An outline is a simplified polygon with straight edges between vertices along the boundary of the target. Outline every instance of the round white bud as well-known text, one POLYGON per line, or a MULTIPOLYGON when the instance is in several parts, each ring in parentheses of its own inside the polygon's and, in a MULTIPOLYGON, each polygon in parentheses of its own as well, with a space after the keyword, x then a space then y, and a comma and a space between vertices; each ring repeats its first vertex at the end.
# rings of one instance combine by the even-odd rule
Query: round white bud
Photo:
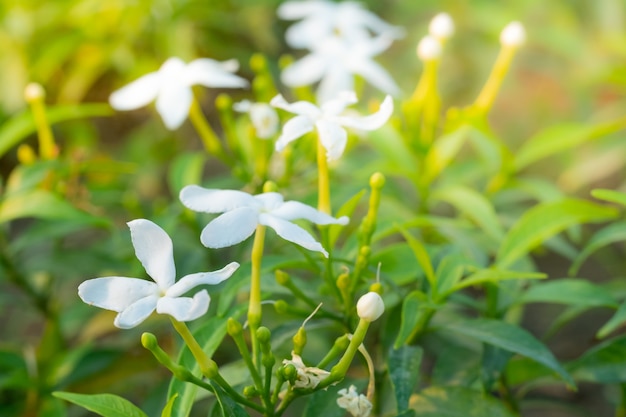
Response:
POLYGON ((427 61, 434 60, 438 59, 441 55, 442 51, 442 47, 440 42, 434 36, 427 35, 421 39, 417 47, 417 54, 419 58, 423 61, 427 61))
POLYGON ((26 101, 30 103, 35 101, 40 100, 45 97, 45 91, 42 86, 38 83, 31 82, 25 87, 24 92, 24 97, 26 101))
POLYGON ((377 320, 383 313, 385 308, 384 303, 381 297, 378 293, 374 292, 368 292, 359 299, 357 303, 357 312, 359 317, 364 320, 371 322, 377 320))
POLYGON ((517 47, 521 46, 525 43, 526 39, 526 32, 523 25, 519 21, 515 21, 508 24, 502 31, 500 35, 500 41, 502 46, 517 47))
POLYGON ((449 39, 453 35, 455 31, 455 27, 454 22, 449 14, 445 13, 439 13, 430 21, 429 28, 429 33, 434 37, 440 40, 444 40, 449 39))

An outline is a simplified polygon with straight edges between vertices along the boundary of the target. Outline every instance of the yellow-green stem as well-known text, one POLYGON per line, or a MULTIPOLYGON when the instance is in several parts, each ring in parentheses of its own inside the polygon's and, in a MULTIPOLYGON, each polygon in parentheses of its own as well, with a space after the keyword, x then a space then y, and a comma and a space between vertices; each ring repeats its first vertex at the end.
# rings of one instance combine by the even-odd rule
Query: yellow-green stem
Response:
POLYGON ((226 158, 221 144, 217 136, 205 117, 198 101, 194 98, 191 106, 189 116, 191 121, 199 135, 207 152, 223 160, 226 160, 226 158))
POLYGON ((39 148, 40 157, 45 160, 55 159, 57 152, 57 148, 52 131, 47 119, 45 101, 45 94, 41 94, 32 96, 29 101, 34 120, 37 128, 39 148))
POLYGON ((172 325, 182 338, 185 343, 190 350, 195 359, 198 364, 203 375, 209 378, 214 378, 217 373, 217 364, 210 358, 208 356, 201 347, 184 322, 180 322, 173 318, 171 318, 172 325))
POLYGON ((502 46, 502 47, 490 74, 484 86, 473 105, 474 108, 481 114, 486 115, 492 107, 498 92, 505 77, 509 69, 517 48, 512 46, 502 46))
POLYGON ((328 164, 326 154, 326 150, 322 144, 321 140, 318 137, 317 144, 317 154, 318 176, 318 209, 327 214, 331 214, 330 193, 330 185, 328 164))
POLYGON ((251 279, 248 314, 248 323, 250 330, 252 349, 252 355, 254 364, 258 370, 259 364, 259 343, 256 334, 256 332, 260 325, 262 313, 261 308, 261 268, 264 246, 264 240, 266 227, 262 225, 258 225, 256 229, 251 258, 251 279))

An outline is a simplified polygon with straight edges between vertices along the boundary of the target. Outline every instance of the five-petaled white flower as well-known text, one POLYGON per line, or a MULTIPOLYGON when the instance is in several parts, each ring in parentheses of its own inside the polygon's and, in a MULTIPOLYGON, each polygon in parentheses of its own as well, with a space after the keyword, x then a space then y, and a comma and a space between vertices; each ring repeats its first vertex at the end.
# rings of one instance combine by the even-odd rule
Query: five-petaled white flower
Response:
POLYGON ((132 110, 146 105, 156 99, 156 108, 168 129, 173 130, 179 127, 187 117, 193 100, 192 86, 198 84, 208 87, 227 88, 238 88, 245 87, 249 84, 245 79, 233 74, 239 67, 237 60, 232 60, 221 62, 206 58, 197 59, 186 65, 180 58, 168 58, 157 71, 145 75, 116 91, 112 93, 109 99, 111 106, 117 110, 132 110))
POLYGON ((187 275, 175 283, 175 270, 172 241, 165 231, 149 220, 139 219, 128 223, 136 255, 154 282, 142 279, 114 276, 91 279, 84 282, 78 287, 78 294, 85 303, 106 309, 118 312, 114 322, 115 326, 125 329, 134 327, 142 322, 156 309, 157 313, 170 315, 179 321, 191 321, 205 314, 208 309, 210 298, 208 292, 204 289, 196 293, 193 297, 182 297, 188 291, 200 285, 215 285, 230 277, 240 266, 235 261, 218 271, 198 273, 187 275))
POLYGON ((193 184, 183 188, 180 193, 180 201, 189 209, 200 212, 213 213, 224 213, 208 223, 201 233, 201 241, 204 246, 211 248, 220 248, 230 246, 243 241, 254 233, 258 224, 274 229, 279 236, 286 240, 297 244, 307 249, 321 252, 328 258, 328 252, 305 230, 291 221, 299 219, 305 219, 319 225, 339 224, 344 225, 350 220, 344 216, 337 219, 300 202, 292 201, 285 202, 281 194, 274 192, 268 192, 253 196, 243 191, 233 190, 207 189, 193 184))
POLYGON ((338 406, 347 410, 353 417, 368 417, 372 409, 372 405, 365 395, 357 393, 355 385, 351 385, 348 389, 342 389, 337 392, 341 396, 337 400, 338 406))
POLYGON ((256 104, 248 100, 241 100, 243 101, 233 104, 233 110, 244 113, 248 113, 256 132, 257 137, 261 139, 268 139, 275 135, 278 130, 279 121, 277 113, 269 104, 256 102, 256 104))
POLYGON ((303 101, 289 103, 280 95, 273 98, 269 104, 297 115, 285 123, 281 135, 276 143, 276 150, 281 151, 286 145, 305 134, 316 129, 319 135, 319 139, 326 150, 329 161, 339 158, 344 152, 347 141, 347 133, 343 127, 347 127, 364 130, 375 130, 382 126, 389 118, 393 111, 393 102, 391 96, 386 96, 379 109, 376 113, 365 117, 345 116, 340 115, 348 105, 356 103, 357 99, 354 92, 342 92, 334 99, 327 102, 318 107, 309 102, 303 101))
POLYGON ((330 375, 330 372, 316 367, 307 367, 303 362, 302 358, 292 351, 291 354, 293 359, 289 360, 285 359, 281 362, 285 365, 292 365, 295 367, 297 374, 296 379, 293 385, 296 388, 313 389, 317 387, 321 381, 330 375))

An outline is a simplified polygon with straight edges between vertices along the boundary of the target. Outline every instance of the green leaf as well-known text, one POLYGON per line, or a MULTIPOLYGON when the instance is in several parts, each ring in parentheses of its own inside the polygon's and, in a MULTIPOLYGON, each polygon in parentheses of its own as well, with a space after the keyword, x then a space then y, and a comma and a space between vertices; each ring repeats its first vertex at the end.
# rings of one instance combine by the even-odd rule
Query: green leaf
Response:
POLYGON ((626 221, 614 223, 600 230, 591 237, 582 251, 579 252, 571 266, 569 272, 571 275, 576 274, 583 262, 593 253, 601 248, 610 244, 622 241, 626 241, 626 221))
POLYGON ((596 285, 589 281, 582 279, 567 279, 552 280, 547 282, 537 283, 531 287, 519 298, 519 302, 526 303, 538 302, 563 304, 584 307, 597 307, 601 306, 610 307, 617 307, 617 303, 615 299, 608 290, 596 285))
MULTIPOLYGON (((336 219, 345 216, 351 218, 359 202, 363 196, 367 192, 364 188, 349 199, 349 200, 342 205, 335 215, 336 219)), ((346 225, 330 225, 328 229, 329 237, 329 248, 334 248, 336 242, 340 235, 340 233, 346 229, 346 225)))
POLYGON ((178 395, 176 392, 175 394, 171 396, 164 408, 162 412, 161 417, 171 417, 173 408, 173 406, 178 395))
POLYGON ((487 283, 487 282, 494 283, 505 280, 526 279, 543 279, 547 277, 547 275, 543 273, 531 272, 523 272, 503 270, 492 268, 478 270, 453 286, 449 292, 449 293, 457 291, 461 289, 476 285, 487 283))
POLYGON ((393 388, 396 400, 398 413, 409 408, 409 400, 414 390, 419 378, 419 374, 423 353, 423 349, 418 346, 403 346, 398 349, 391 349, 389 353, 388 362, 389 373, 393 388))
MULTIPOLYGON (((0 158, 9 150, 30 135, 36 132, 36 126, 30 110, 25 112, 12 118, 0 128, 0 158)), ((89 104, 71 105, 49 107, 46 111, 48 122, 51 125, 68 120, 92 117, 111 116, 114 112, 108 104, 94 103, 89 104)))
POLYGON ((411 406, 416 412, 415 417, 516 417, 503 404, 493 398, 478 391, 462 387, 429 387, 421 392, 413 398, 411 406))
POLYGON ((594 198, 626 206, 626 193, 616 191, 608 189, 596 189, 592 190, 591 194, 594 198))
POLYGON ((394 348, 399 349, 401 345, 407 342, 412 335, 423 314, 425 314, 424 305, 427 301, 427 295, 420 291, 413 291, 404 298, 402 306, 401 321, 398 335, 394 344, 394 348))
POLYGON ((603 325, 595 336, 601 339, 604 338, 621 326, 626 322, 626 301, 624 301, 618 308, 615 313, 608 322, 603 325))
MULTIPOLYGON (((346 415, 346 410, 338 406, 337 403, 338 393, 339 387, 330 387, 329 389, 317 391, 308 397, 307 398, 307 402, 302 413, 302 417, 318 417, 322 416, 327 417, 342 417, 346 415)), ((356 383, 357 388, 360 392, 362 384, 356 383)))
POLYGON ((195 184, 199 184, 201 180, 204 164, 206 159, 204 153, 199 153, 186 153, 178 156, 173 160, 168 173, 168 181, 170 190, 173 195, 177 196, 182 188, 187 185, 195 184))
POLYGON ((430 183, 449 165, 460 150, 466 139, 471 128, 469 125, 463 125, 452 132, 437 138, 427 154, 425 160, 425 171, 423 177, 424 183, 430 183))
POLYGON ((416 259, 422 268, 426 276, 426 277, 434 291, 436 290, 437 283, 434 270, 428 254, 424 246, 420 241, 415 238, 407 231, 398 226, 398 229, 405 239, 409 245, 416 259))
POLYGON ((496 258, 496 263, 500 268, 505 269, 523 256, 546 240, 569 227, 587 222, 595 222, 606 221, 618 215, 617 210, 582 200, 572 199, 566 199, 558 201, 543 203, 530 209, 514 224, 505 237, 501 245, 496 258))
POLYGON ((249 414, 238 404, 217 384, 211 381, 211 385, 213 386, 215 395, 222 413, 221 412, 222 417, 249 417, 249 414))
MULTIPOLYGON (((368 140, 376 150, 388 163, 389 172, 405 175, 410 175, 415 172, 418 162, 407 145, 405 139, 394 129, 383 126, 382 128, 372 132, 368 136, 368 140)), ((377 169, 381 170, 380 165, 381 161, 377 159, 376 163, 377 169)), ((386 168, 384 171, 387 172, 386 168)))
POLYGON ((557 373, 570 387, 575 387, 574 381, 544 344, 539 341, 527 331, 517 326, 502 321, 491 319, 473 319, 471 320, 465 320, 449 324, 444 327, 452 331, 518 354, 532 359, 546 366, 557 373))
POLYGON ((453 185, 438 190, 432 195, 432 199, 446 202, 450 204, 473 221, 491 237, 497 241, 501 241, 504 235, 504 231, 492 204, 480 193, 467 187, 457 185, 453 185))
POLYGON ((620 383, 626 382, 626 335, 618 338, 608 340, 584 353, 582 356, 568 365, 568 369, 577 380, 607 384, 620 383))
POLYGON ((148 417, 144 412, 129 401, 116 395, 110 394, 99 394, 93 395, 64 392, 53 392, 54 396, 78 405, 88 410, 98 414, 104 417, 148 417))

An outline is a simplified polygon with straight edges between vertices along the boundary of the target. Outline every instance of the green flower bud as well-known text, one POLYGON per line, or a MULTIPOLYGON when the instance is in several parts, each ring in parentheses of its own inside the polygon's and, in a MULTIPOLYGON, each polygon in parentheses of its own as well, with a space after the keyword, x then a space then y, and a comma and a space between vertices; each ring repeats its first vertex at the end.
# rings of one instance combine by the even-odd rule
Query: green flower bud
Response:
POLYGON ((250 386, 245 386, 243 389, 243 395, 248 398, 256 397, 260 394, 254 385, 248 385, 250 386))
POLYGON ((376 189, 380 189, 384 186, 385 182, 385 177, 382 173, 378 172, 376 172, 370 177, 370 181, 369 183, 371 188, 376 189))

